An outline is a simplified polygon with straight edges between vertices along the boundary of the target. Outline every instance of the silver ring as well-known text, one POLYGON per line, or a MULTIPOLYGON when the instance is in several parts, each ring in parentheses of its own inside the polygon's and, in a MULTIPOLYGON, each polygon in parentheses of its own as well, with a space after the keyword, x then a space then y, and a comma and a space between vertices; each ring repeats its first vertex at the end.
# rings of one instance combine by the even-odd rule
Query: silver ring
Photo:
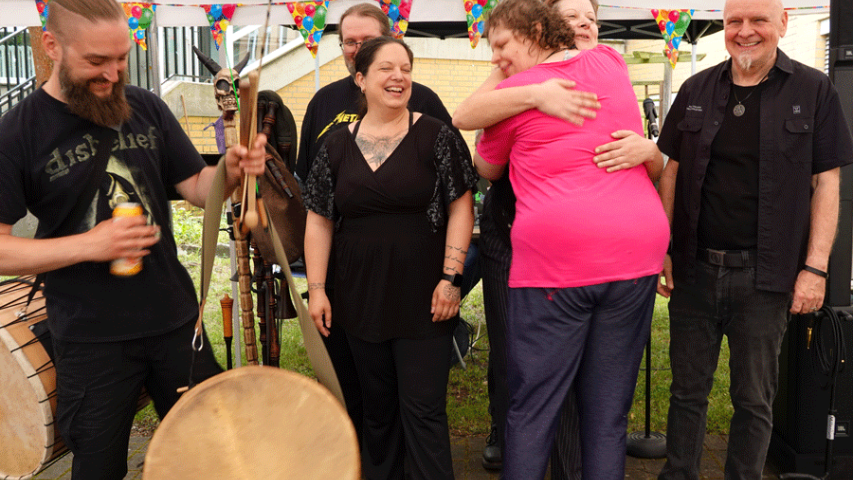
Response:
POLYGON ((817 307, 813 307, 811 310, 812 312, 817 311, 817 307))

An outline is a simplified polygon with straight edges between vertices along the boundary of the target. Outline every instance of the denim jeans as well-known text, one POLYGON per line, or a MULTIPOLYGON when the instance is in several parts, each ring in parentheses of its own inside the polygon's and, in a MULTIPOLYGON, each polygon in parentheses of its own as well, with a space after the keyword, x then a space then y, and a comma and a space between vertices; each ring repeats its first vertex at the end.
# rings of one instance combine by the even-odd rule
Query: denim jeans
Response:
POLYGON ((723 335, 727 335, 730 351, 730 394, 734 410, 731 422, 725 473, 725 479, 761 479, 772 429, 772 403, 777 389, 778 361, 782 340, 787 327, 792 294, 755 290, 755 268, 730 268, 711 265, 700 261, 697 265, 697 281, 691 285, 676 282, 669 305, 670 319, 670 359, 673 376, 667 430, 667 461, 660 475, 661 480, 698 479, 706 425, 708 401, 718 360, 723 335))

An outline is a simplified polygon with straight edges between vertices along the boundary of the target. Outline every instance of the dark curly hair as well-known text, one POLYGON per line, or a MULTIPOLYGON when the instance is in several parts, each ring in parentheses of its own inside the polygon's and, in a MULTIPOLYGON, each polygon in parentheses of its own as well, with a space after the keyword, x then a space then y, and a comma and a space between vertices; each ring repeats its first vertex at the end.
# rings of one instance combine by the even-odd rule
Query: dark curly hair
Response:
POLYGON ((492 29, 501 26, 510 30, 521 37, 529 40, 544 50, 549 50, 569 48, 574 47, 574 33, 554 7, 550 6, 539 0, 502 0, 490 12, 486 21, 485 33, 487 38, 492 29))

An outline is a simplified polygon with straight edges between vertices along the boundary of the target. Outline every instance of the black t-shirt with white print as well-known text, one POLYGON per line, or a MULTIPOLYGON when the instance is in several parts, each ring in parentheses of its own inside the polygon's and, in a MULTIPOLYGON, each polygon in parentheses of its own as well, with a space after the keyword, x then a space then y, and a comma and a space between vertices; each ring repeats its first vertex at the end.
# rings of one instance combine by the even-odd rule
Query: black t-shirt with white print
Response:
MULTIPOLYGON (((142 272, 132 277, 117 277, 109 273, 110 262, 85 262, 50 272, 45 281, 48 321, 53 336, 68 341, 93 342, 133 339, 168 332, 194 319, 198 311, 195 289, 187 271, 178 261, 165 185, 174 185, 199 172, 205 164, 174 116, 160 99, 144 90, 128 85, 126 95, 133 111, 131 119, 123 124, 111 150, 104 178, 81 224, 74 229, 75 233, 85 232, 109 217, 115 204, 128 201, 141 204, 149 223, 161 226, 161 239, 144 258, 142 272)), ((13 224, 29 210, 39 219, 38 237, 54 231, 72 211, 76 200, 85 189, 93 167, 92 159, 98 147, 95 137, 101 127, 70 113, 64 105, 40 88, 0 119, 0 223, 13 224)))

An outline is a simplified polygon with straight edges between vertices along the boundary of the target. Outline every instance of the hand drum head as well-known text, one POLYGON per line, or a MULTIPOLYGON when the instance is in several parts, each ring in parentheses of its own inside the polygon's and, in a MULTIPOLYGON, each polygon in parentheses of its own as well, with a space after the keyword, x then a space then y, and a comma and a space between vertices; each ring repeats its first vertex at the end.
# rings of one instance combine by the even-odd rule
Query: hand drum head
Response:
POLYGON ((143 480, 186 478, 245 478, 314 479, 357 480, 360 476, 359 450, 354 428, 343 406, 327 389, 314 380, 290 371, 270 367, 250 366, 230 370, 205 381, 183 395, 159 425, 148 448, 143 471, 143 480))

